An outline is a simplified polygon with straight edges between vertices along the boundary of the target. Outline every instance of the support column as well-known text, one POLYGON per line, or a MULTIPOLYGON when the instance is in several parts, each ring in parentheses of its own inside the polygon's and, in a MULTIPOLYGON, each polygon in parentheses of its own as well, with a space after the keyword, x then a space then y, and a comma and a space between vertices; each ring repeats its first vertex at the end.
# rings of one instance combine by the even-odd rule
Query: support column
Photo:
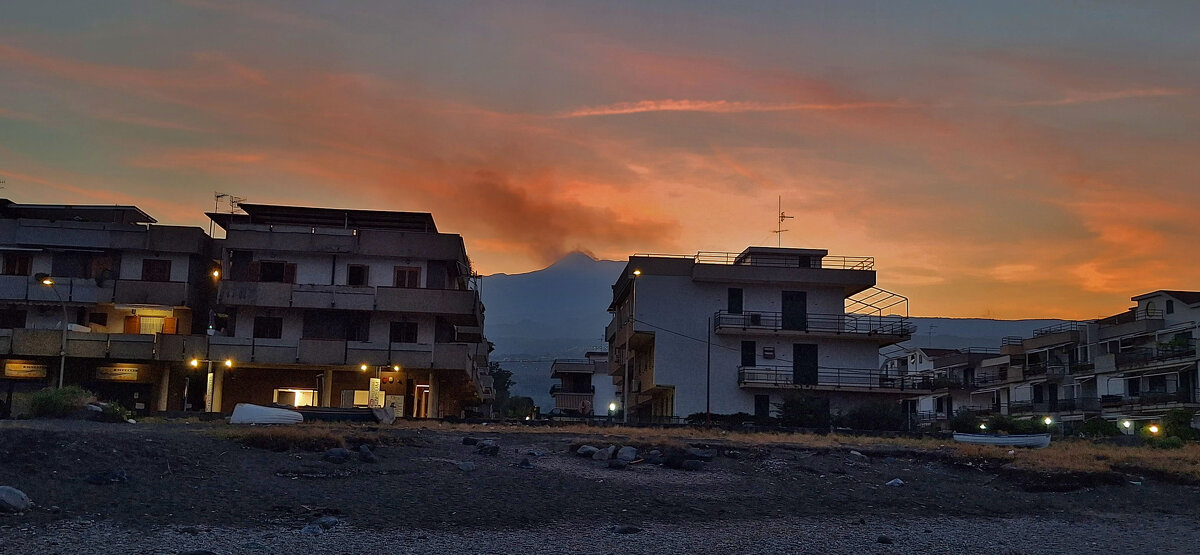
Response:
POLYGON ((157 387, 156 411, 161 412, 168 410, 169 385, 171 369, 170 367, 164 367, 161 371, 161 375, 157 387))
POLYGON ((225 373, 225 368, 224 364, 216 364, 214 368, 212 394, 212 411, 218 413, 222 412, 222 398, 223 384, 225 373))
POLYGON ((429 406, 426 412, 429 418, 440 418, 439 396, 440 392, 440 387, 435 373, 431 372, 429 378, 430 390, 429 397, 429 406))
POLYGON ((333 368, 327 368, 324 372, 323 382, 322 386, 320 406, 325 407, 332 407, 333 375, 333 368))

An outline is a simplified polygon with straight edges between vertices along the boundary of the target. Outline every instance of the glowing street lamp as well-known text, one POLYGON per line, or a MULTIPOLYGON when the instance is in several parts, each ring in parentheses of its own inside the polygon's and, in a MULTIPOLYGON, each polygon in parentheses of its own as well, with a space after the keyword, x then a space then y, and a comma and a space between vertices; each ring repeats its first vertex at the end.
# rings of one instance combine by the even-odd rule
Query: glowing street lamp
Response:
POLYGON ((986 430, 987 428, 987 427, 986 423, 982 423, 979 425, 979 429, 982 430, 986 430))
POLYGON ((1150 434, 1158 434, 1160 431, 1160 427, 1156 424, 1152 424, 1146 429, 1148 430, 1150 434))
POLYGON ((63 312, 60 354, 60 368, 58 386, 60 389, 64 387, 65 363, 67 349, 68 327, 68 317, 66 305, 60 294, 55 286, 55 282, 50 274, 42 273, 37 273, 34 278, 44 286, 49 287, 54 293, 63 312))
POLYGON ((1053 420, 1052 417, 1048 416, 1043 419, 1044 425, 1049 426, 1053 424, 1053 420))

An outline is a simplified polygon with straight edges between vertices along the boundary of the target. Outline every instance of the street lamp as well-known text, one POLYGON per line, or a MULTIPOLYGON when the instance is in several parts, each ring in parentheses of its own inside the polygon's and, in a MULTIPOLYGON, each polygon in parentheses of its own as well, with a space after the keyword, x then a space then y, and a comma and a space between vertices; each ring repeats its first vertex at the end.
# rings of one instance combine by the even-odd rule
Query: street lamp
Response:
POLYGON ((68 317, 65 303, 55 286, 55 282, 49 274, 43 273, 37 273, 34 278, 44 286, 49 287, 54 293, 61 307, 63 316, 62 321, 61 345, 60 350, 60 369, 58 383, 60 389, 64 387, 65 363, 67 348, 68 331, 67 324, 68 317))
POLYGON ((630 327, 630 334, 625 346, 626 354, 624 369, 622 403, 622 424, 628 424, 630 409, 632 405, 629 400, 630 388, 630 357, 632 339, 636 329, 636 315, 635 308, 637 279, 642 273, 640 269, 634 269, 631 278, 630 311, 628 319, 630 327))
MULTIPOLYGON (((190 360, 190 365, 194 368, 198 368, 201 363, 207 363, 207 382, 205 394, 205 412, 213 412, 214 401, 215 383, 213 365, 214 361, 210 359, 194 359, 190 360)), ((222 362, 225 368, 232 368, 233 363, 231 359, 226 359, 222 362)))

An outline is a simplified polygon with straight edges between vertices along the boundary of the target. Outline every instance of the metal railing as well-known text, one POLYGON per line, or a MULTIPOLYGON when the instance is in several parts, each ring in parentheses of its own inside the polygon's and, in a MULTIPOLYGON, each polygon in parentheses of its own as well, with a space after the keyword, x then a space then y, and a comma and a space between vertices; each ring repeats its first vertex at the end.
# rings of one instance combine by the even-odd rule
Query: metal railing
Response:
POLYGON ((1077 398, 1060 399, 1052 401, 1048 400, 1036 401, 1031 400, 1019 401, 1010 401, 1009 408, 1010 414, 1048 413, 1065 412, 1100 412, 1102 408, 1101 398, 1097 397, 1081 397, 1077 398))
POLYGON ((897 390, 920 389, 903 377, 895 377, 884 375, 877 369, 825 367, 818 367, 815 372, 798 372, 790 365, 738 366, 738 386, 750 386, 796 388, 813 387, 883 389, 897 390))
POLYGON ((549 390, 550 395, 570 394, 587 395, 593 395, 595 391, 595 386, 588 386, 586 389, 574 388, 565 389, 561 384, 553 384, 549 390))
POLYGON ((1076 331, 1086 329, 1086 322, 1072 321, 1068 321, 1035 329, 1033 333, 1035 337, 1038 336, 1062 332, 1076 331))
POLYGON ((1001 343, 1002 346, 1019 346, 1023 345, 1024 338, 1020 336, 1006 336, 1002 338, 1001 343))
POLYGON ((1175 359, 1192 357, 1197 354, 1195 338, 1184 342, 1177 342, 1162 344, 1152 347, 1138 348, 1117 353, 1113 357, 1118 368, 1128 368, 1146 366, 1159 362, 1175 359))
POLYGON ((1131 405, 1144 407, 1153 406, 1173 406, 1179 404, 1200 404, 1200 389, 1182 390, 1172 392, 1149 391, 1137 395, 1105 395, 1101 397, 1101 404, 1105 407, 1113 407, 1131 405))
POLYGON ((1162 319, 1164 315, 1162 309, 1139 309, 1132 310, 1105 318, 1098 321, 1099 324, 1108 326, 1129 323, 1143 320, 1158 319, 1162 319))
POLYGON ((699 264, 732 265, 741 265, 767 267, 825 269, 874 270, 874 258, 830 255, 820 256, 801 253, 782 253, 778 254, 768 253, 745 253, 701 251, 693 255, 653 253, 636 253, 634 257, 690 259, 699 264))
POLYGON ((713 326, 715 331, 727 330, 758 331, 792 331, 812 333, 874 335, 888 335, 907 336, 915 332, 916 326, 905 317, 849 314, 807 314, 793 322, 785 322, 783 313, 773 312, 745 311, 739 314, 719 311, 714 314, 713 326))

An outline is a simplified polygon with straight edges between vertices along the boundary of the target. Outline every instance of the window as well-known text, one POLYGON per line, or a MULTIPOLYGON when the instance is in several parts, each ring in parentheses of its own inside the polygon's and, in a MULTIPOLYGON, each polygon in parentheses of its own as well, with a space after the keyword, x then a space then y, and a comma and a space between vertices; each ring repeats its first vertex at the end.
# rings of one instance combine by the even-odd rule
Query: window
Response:
POLYGON ((142 263, 142 281, 157 282, 169 282, 171 271, 171 261, 159 259, 145 259, 142 263))
POLYGON ((1128 397, 1136 397, 1140 396, 1140 378, 1130 378, 1126 380, 1126 392, 1128 397))
POLYGON ((1174 314, 1174 300, 1165 300, 1165 314, 1174 314))
POLYGON ((394 343, 418 343, 418 326, 416 322, 392 322, 390 332, 390 341, 394 343))
POLYGON ((252 251, 244 250, 231 250, 229 253, 229 272, 228 279, 236 281, 248 281, 252 279, 251 274, 251 267, 253 256, 252 251))
POLYGON ((316 339, 358 341, 368 341, 370 314, 362 312, 353 312, 338 310, 306 310, 303 315, 302 328, 302 337, 306 339, 316 339))
POLYGON ((730 314, 741 314, 743 311, 743 288, 728 288, 727 293, 727 312, 730 314))
POLYGON ((56 277, 69 278, 92 278, 93 256, 89 253, 71 252, 67 252, 57 252, 53 254, 51 274, 56 277))
POLYGON ((409 267, 397 266, 394 270, 394 286, 406 288, 419 288, 421 271, 420 267, 409 267))
POLYGON ((151 335, 163 332, 165 321, 165 317, 143 316, 139 318, 139 333, 142 334, 151 335))
POLYGON ((294 266, 281 261, 263 261, 258 263, 259 271, 259 282, 276 282, 289 283, 294 281, 294 266), (291 267, 291 279, 289 279, 289 267, 291 267))
POLYGON ((1152 376, 1148 378, 1148 388, 1151 393, 1167 393, 1167 375, 1159 375, 1157 376, 1152 376))
POLYGON ((3 255, 2 275, 19 276, 26 276, 30 275, 31 269, 31 258, 29 254, 7 253, 3 255))
POLYGON ((253 338, 276 339, 282 338, 282 317, 254 317, 253 338))
POLYGON ((316 406, 318 398, 318 392, 314 389, 276 389, 274 392, 274 401, 276 404, 296 407, 309 406, 316 406))
POLYGON ((347 285, 352 286, 368 286, 368 266, 364 265, 351 264, 347 266, 347 285))
POLYGON ((0 329, 16 329, 25 328, 27 311, 21 310, 5 309, 0 311, 0 329))
POLYGON ((93 312, 88 315, 88 323, 106 327, 108 324, 108 314, 103 312, 97 313, 93 312))
POLYGON ((935 412, 940 413, 945 413, 945 397, 936 397, 936 405, 935 412))

